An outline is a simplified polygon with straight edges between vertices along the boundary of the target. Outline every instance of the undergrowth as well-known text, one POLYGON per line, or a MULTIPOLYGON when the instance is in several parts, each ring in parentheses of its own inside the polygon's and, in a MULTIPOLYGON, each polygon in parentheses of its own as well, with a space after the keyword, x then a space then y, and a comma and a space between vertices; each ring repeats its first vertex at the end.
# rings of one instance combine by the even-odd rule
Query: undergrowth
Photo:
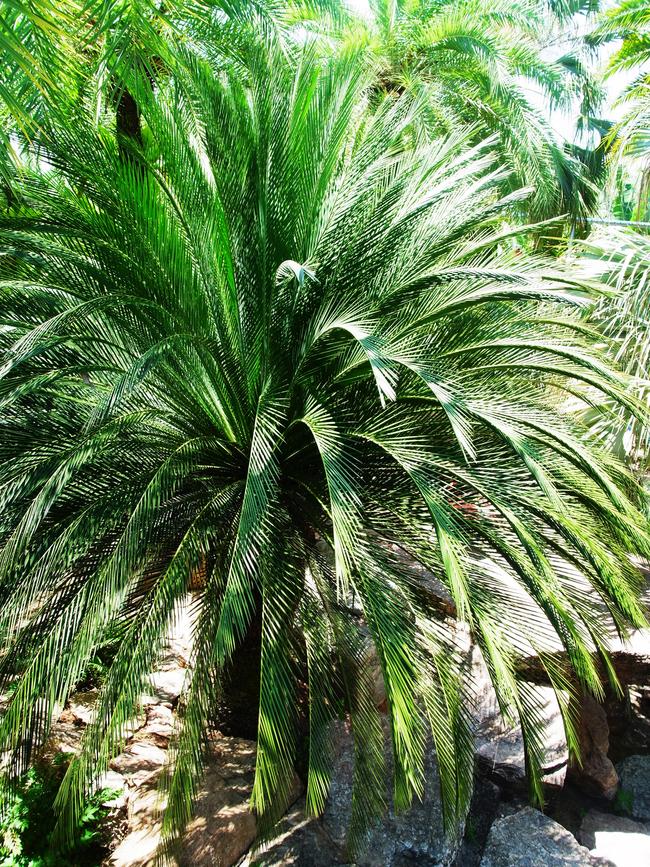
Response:
POLYGON ((75 831, 75 842, 73 848, 64 853, 58 852, 51 846, 51 838, 56 818, 53 808, 54 801, 68 762, 68 755, 60 753, 51 761, 42 760, 24 774, 16 786, 0 818, 0 867, 98 867, 106 855, 106 848, 101 829, 101 823, 110 810, 101 805, 115 795, 113 790, 103 789, 92 796, 85 804, 75 831))

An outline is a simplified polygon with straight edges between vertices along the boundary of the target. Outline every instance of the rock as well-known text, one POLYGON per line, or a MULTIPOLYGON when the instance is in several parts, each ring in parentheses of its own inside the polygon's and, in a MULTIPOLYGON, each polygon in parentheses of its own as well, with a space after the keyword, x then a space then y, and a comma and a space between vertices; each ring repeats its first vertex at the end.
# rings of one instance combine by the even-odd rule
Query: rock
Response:
POLYGON ((456 858, 455 867, 479 867, 481 858, 490 829, 498 812, 502 808, 501 791, 496 784, 488 780, 477 777, 475 783, 471 804, 465 825, 465 832, 460 849, 456 858))
POLYGON ((130 829, 135 830, 157 826, 160 822, 162 813, 166 805, 166 799, 158 787, 158 783, 160 778, 159 774, 153 773, 141 781, 137 788, 131 791, 128 797, 127 817, 130 829))
POLYGON ((621 792, 621 803, 635 820, 650 821, 650 756, 629 756, 621 761, 617 767, 620 780, 621 792), (629 804, 625 803, 629 797, 629 804))
MULTIPOLYGON (((498 782, 521 787, 525 786, 526 776, 524 743, 520 725, 507 726, 500 714, 486 719, 478 727, 476 733, 476 742, 478 766, 481 771, 498 782)), ((568 759, 568 752, 561 713, 554 691, 549 687, 536 687, 543 708, 546 724, 545 740, 547 747, 546 760, 543 766, 544 775, 542 780, 549 785, 562 786, 565 778, 568 759)))
MULTIPOLYGON (((116 867, 177 867, 177 861, 169 857, 163 858, 159 849, 162 838, 162 812, 165 806, 165 801, 158 789, 161 767, 154 770, 141 769, 128 777, 128 786, 125 793, 127 833, 113 852, 109 863, 116 867)), ((132 744, 129 749, 132 755, 134 747, 151 746, 146 744, 132 744)), ((144 763, 150 766, 153 761, 149 760, 144 763)))
POLYGON ((70 699, 68 706, 67 711, 71 716, 73 722, 82 725, 86 725, 91 722, 94 714, 94 707, 97 701, 98 695, 98 690, 93 689, 87 691, 75 693, 70 699))
MULTIPOLYGON (((0 693, 0 715, 4 714, 10 704, 14 694, 12 690, 11 690, 0 693)), ((7 676, 7 681, 11 683, 15 682, 16 678, 15 676, 7 676)))
MULTIPOLYGON (((497 782, 522 789, 526 789, 526 774, 523 736, 519 724, 506 722, 500 712, 497 697, 479 647, 472 644, 468 636, 466 654, 469 679, 472 685, 473 703, 471 709, 475 724, 475 738, 478 766, 480 771, 497 782)), ((549 687, 537 686, 535 690, 545 716, 547 753, 544 768, 544 782, 549 785, 562 786, 566 775, 568 752, 561 713, 554 690, 549 687)))
POLYGON ((197 867, 201 865, 219 865, 219 867, 229 867, 237 862, 247 851, 255 839, 257 832, 256 820, 245 801, 231 806, 222 806, 211 815, 196 815, 189 824, 184 837, 179 861, 180 867, 197 867))
POLYGON ((581 843, 591 850, 592 854, 609 860, 617 867, 639 867, 650 864, 650 824, 640 823, 624 817, 604 813, 591 809, 582 821, 579 837, 581 843))
POLYGON ((385 711, 387 707, 387 700, 386 691, 383 674, 376 646, 368 633, 366 641, 364 659, 364 665, 372 683, 373 699, 375 706, 385 711))
MULTIPOLYGON (((186 830, 178 856, 180 867, 193 867, 197 865, 215 865, 226 867, 235 863, 247 852, 257 835, 257 822, 248 805, 254 779, 256 743, 239 738, 216 735, 211 739, 212 753, 195 801, 194 815, 186 830)), ((288 807, 301 794, 301 784, 296 776, 286 806, 288 807)))
POLYGON ((111 854, 109 862, 112 867, 158 867, 177 867, 178 861, 168 856, 162 859, 158 854, 158 850, 161 839, 160 828, 155 827, 137 829, 128 834, 111 854))
POLYGON ((121 774, 112 770, 108 770, 97 779, 95 785, 95 790, 126 788, 126 778, 121 774))
MULTIPOLYGON (((385 817, 367 833, 366 838, 355 860, 358 867, 397 867, 412 861, 423 867, 430 865, 446 865, 452 863, 459 845, 459 840, 452 840, 444 835, 437 769, 432 748, 430 748, 426 760, 426 789, 423 800, 415 803, 407 812, 397 815, 391 807, 385 817)), ((348 829, 350 824, 354 757, 352 737, 347 723, 338 722, 334 728, 334 764, 330 792, 322 820, 323 828, 338 850, 345 851, 348 829)), ((392 773, 392 756, 387 735, 385 741, 386 762, 390 777, 392 773)))
MULTIPOLYGON (((341 721, 333 725, 334 751, 334 764, 330 792, 323 816, 319 820, 306 818, 303 804, 288 816, 280 827, 280 833, 263 852, 251 856, 246 863, 250 865, 310 867, 320 867, 350 863, 346 848, 351 812, 353 765, 353 744, 349 726, 341 721)), ((409 811, 396 816, 392 808, 379 823, 369 830, 354 861, 356 867, 405 867, 411 863, 424 867, 444 867, 452 864, 460 842, 444 836, 437 771, 431 748, 426 761, 427 787, 423 801, 415 803, 409 811)), ((385 738, 388 770, 392 764, 388 738, 385 738)))
POLYGON ((618 759, 631 754, 645 754, 650 753, 650 687, 645 684, 628 688, 626 697, 618 701, 610 700, 607 707, 608 719, 610 730, 610 755, 615 755, 618 759))
POLYGON ((170 707, 160 704, 146 706, 146 715, 144 724, 139 728, 135 734, 135 741, 150 741, 163 749, 166 749, 173 732, 173 713, 170 707))
POLYGON ((110 807, 114 809, 121 809, 125 807, 127 802, 127 784, 124 776, 112 770, 109 770, 96 781, 95 787, 95 791, 110 790, 120 793, 102 802, 103 806, 110 807))
POLYGON ((128 776, 128 784, 131 789, 140 789, 144 787, 149 787, 157 785, 159 779, 163 768, 161 766, 153 770, 139 770, 128 776))
POLYGON ((581 765, 573 761, 568 771, 569 778, 580 788, 591 796, 613 799, 618 787, 618 775, 612 761, 608 758, 609 746, 609 725, 604 707, 590 695, 583 695, 581 701, 578 734, 580 743, 581 765))
POLYGON ((261 851, 249 854, 239 867, 297 867, 337 867, 341 865, 349 864, 344 855, 327 835, 320 822, 305 817, 304 800, 286 815, 278 829, 278 834, 269 846, 261 851))
POLYGON ((451 621, 457 621, 457 613, 454 601, 446 586, 404 549, 395 543, 386 543, 382 540, 378 540, 379 544, 393 557, 401 567, 406 569, 411 573, 413 580, 417 582, 419 589, 427 595, 428 601, 441 617, 449 617, 451 621))
POLYGON ((128 801, 128 796, 126 790, 124 790, 120 793, 112 796, 101 802, 103 807, 109 808, 115 811, 122 811, 126 808, 128 801))
POLYGON ((63 712, 60 719, 53 725, 47 742, 44 749, 44 756, 50 758, 59 753, 70 754, 76 754, 79 752, 81 741, 83 735, 84 727, 72 721, 72 717, 65 712, 63 712))
POLYGON ((192 654, 194 629, 197 617, 200 609, 194 604, 197 594, 188 594, 183 601, 168 634, 163 651, 162 659, 158 667, 162 670, 172 668, 187 668, 190 664, 192 654))
POLYGON ((171 709, 164 705, 157 705, 147 708, 145 727, 147 730, 166 737, 171 736, 173 725, 173 714, 171 709))
MULTIPOLYGON (((628 686, 646 684, 650 679, 650 629, 636 631, 624 641, 617 639, 608 640, 609 647, 608 654, 610 662, 621 684, 628 686)), ((549 684, 547 667, 537 654, 522 656, 517 665, 517 676, 524 681, 545 685, 549 684)), ((559 648, 549 658, 547 654, 547 662, 566 670, 571 669, 567 651, 559 648)), ((598 655, 595 651, 591 657, 599 673, 604 686, 610 681, 606 669, 598 655)))
POLYGON ((500 710, 496 694, 489 673, 479 646, 471 643, 466 656, 468 671, 468 679, 472 686, 471 691, 473 702, 471 709, 477 727, 489 720, 493 720, 499 716, 500 710))
MULTIPOLYGON (((56 722, 52 726, 45 749, 45 756, 50 757, 60 752, 71 754, 76 754, 79 750, 86 725, 91 721, 94 711, 94 707, 99 694, 97 690, 90 690, 86 692, 72 694, 67 707, 61 711, 56 722)), ((144 714, 141 718, 135 719, 124 726, 123 734, 127 739, 144 724, 145 720, 144 714)))
POLYGON ((155 745, 144 742, 135 742, 128 745, 124 752, 113 759, 110 764, 110 769, 126 776, 133 775, 141 771, 149 772, 161 769, 167 759, 167 753, 155 745))
POLYGON ((143 703, 151 704, 166 703, 174 704, 180 696, 184 685, 187 669, 177 667, 157 671, 150 676, 151 693, 152 701, 148 697, 143 703))
POLYGON ((570 864, 579 867, 595 867, 609 863, 593 855, 583 846, 563 827, 537 810, 528 807, 512 815, 499 819, 492 825, 480 867, 565 867, 570 864))

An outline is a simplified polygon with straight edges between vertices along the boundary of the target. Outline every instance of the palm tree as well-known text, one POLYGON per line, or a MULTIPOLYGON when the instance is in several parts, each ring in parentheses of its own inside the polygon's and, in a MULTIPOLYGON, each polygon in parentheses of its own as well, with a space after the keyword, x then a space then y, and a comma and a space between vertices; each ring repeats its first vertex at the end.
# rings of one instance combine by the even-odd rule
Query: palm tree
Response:
MULTIPOLYGON (((618 103, 627 109, 621 121, 613 125, 608 135, 615 172, 616 197, 613 203, 614 214, 630 225, 625 228, 608 228, 607 232, 595 232, 585 244, 584 252, 591 267, 595 266, 616 292, 601 299, 589 316, 610 340, 608 347, 617 364, 629 374, 633 388, 641 401, 647 404, 650 337, 648 314, 648 269, 650 265, 650 246, 644 226, 635 227, 634 223, 648 217, 650 178, 650 81, 646 64, 650 59, 650 11, 647 4, 636 0, 625 1, 605 11, 589 40, 594 46, 620 39, 620 45, 610 58, 607 75, 629 70, 639 71, 637 77, 622 93, 618 103)), ((629 461, 640 477, 646 475, 649 434, 647 417, 638 418, 620 406, 606 402, 607 413, 597 412, 592 420, 592 431, 618 453, 629 461)))
POLYGON ((568 214, 574 223, 594 209, 595 187, 579 152, 557 137, 542 106, 575 110, 576 104, 584 122, 594 112, 601 98, 597 83, 589 71, 579 39, 571 46, 567 25, 575 11, 583 11, 582 3, 550 4, 541 0, 496 1, 492 0, 414 0, 371 0, 372 18, 360 25, 378 66, 377 92, 390 94, 408 89, 420 91, 427 110, 421 114, 436 137, 463 125, 474 125, 478 139, 495 133, 501 161, 512 168, 511 188, 530 186, 536 193, 526 201, 527 216, 536 220, 568 214))
POLYGON ((373 25, 357 23, 340 0, 233 0, 167 0, 164 4, 145 0, 78 0, 25 2, 21 0, 0 0, 0 46, 7 61, 0 68, 0 114, 10 158, 12 149, 6 134, 16 125, 25 132, 53 106, 94 98, 97 111, 106 103, 116 111, 118 125, 126 135, 139 135, 139 113, 128 87, 133 70, 153 80, 173 66, 177 42, 198 42, 216 64, 236 55, 252 21, 264 21, 264 26, 304 40, 306 32, 325 32, 325 52, 332 51, 332 35, 347 44, 351 40, 367 40, 378 64, 378 90, 421 90, 428 111, 420 116, 435 137, 467 124, 476 126, 475 142, 495 132, 502 161, 512 167, 511 190, 530 185, 536 192, 525 205, 528 216, 536 221, 567 213, 574 225, 595 207, 596 180, 579 150, 558 140, 538 104, 545 100, 551 108, 566 107, 577 99, 586 118, 599 101, 598 89, 578 51, 573 50, 553 61, 545 53, 558 40, 571 16, 582 8, 581 3, 550 3, 534 0, 496 5, 480 0, 405 3, 394 0, 373 0, 373 25))
POLYGON ((625 106, 625 113, 621 121, 614 125, 608 137, 615 157, 628 163, 632 160, 638 164, 640 178, 637 185, 638 193, 633 216, 635 220, 645 220, 648 212, 648 192, 650 188, 650 75, 647 68, 650 57, 650 10, 644 0, 624 0, 620 4, 605 11, 598 25, 589 38, 591 44, 598 45, 620 39, 620 45, 610 59, 607 72, 610 76, 627 70, 638 70, 637 76, 623 91, 618 101, 620 105, 625 106))
POLYGON ((434 578, 481 649, 502 706, 521 719, 534 796, 539 798, 543 737, 533 690, 515 677, 520 653, 538 652, 561 699, 571 746, 577 746, 567 695, 580 688, 601 693, 597 659, 606 659, 608 636, 644 622, 631 553, 647 554, 650 546, 634 480, 614 458, 584 440, 584 430, 563 408, 565 397, 587 387, 630 405, 619 377, 603 363, 577 313, 591 290, 527 254, 502 221, 522 194, 501 195, 505 171, 496 164, 492 142, 469 147, 465 131, 434 142, 419 137, 418 102, 405 96, 369 111, 369 74, 353 50, 323 61, 313 46, 291 47, 266 33, 231 66, 215 71, 206 54, 185 45, 173 72, 152 87, 145 75, 130 82, 144 132, 126 159, 109 125, 82 104, 70 118, 48 113, 26 152, 34 154, 11 180, 19 194, 0 214, 0 581, 1 687, 20 676, 0 725, 0 750, 18 755, 24 742, 42 743, 54 712, 74 689, 96 647, 118 629, 121 640, 79 755, 71 764, 59 794, 60 832, 64 841, 82 800, 119 746, 193 573, 203 571, 191 671, 181 701, 164 827, 172 835, 182 830, 201 768, 206 727, 242 649, 259 636, 258 753, 252 805, 272 823, 294 770, 301 691, 306 690, 309 737, 307 804, 313 814, 324 808, 330 772, 329 722, 342 713, 351 718, 356 758, 351 845, 383 807, 384 737, 364 666, 367 632, 376 648, 385 681, 394 761, 394 802, 399 810, 423 791, 426 732, 434 737, 447 822, 464 814, 471 790, 473 762, 468 684, 454 624, 440 618, 430 585, 434 578))
POLYGON ((606 9, 602 14, 598 26, 589 39, 594 44, 601 44, 610 40, 621 40, 621 44, 610 60, 610 68, 614 71, 639 68, 650 59, 650 11, 643 0, 624 0, 619 5, 606 9))
MULTIPOLYGON (((650 399, 648 388, 650 368, 650 236, 632 228, 609 228, 607 232, 595 233, 582 244, 587 265, 613 288, 613 294, 604 296, 590 313, 589 318, 608 339, 607 347, 618 368, 625 371, 639 400, 647 405, 650 399)), ((650 432, 647 415, 637 416, 615 402, 606 400, 599 410, 590 412, 592 432, 623 459, 628 460, 641 478, 647 473, 650 432)))
MULTIPOLYGON (((256 21, 271 29, 283 27, 284 20, 296 4, 290 1, 280 4, 270 0, 100 0, 0 0, 0 145, 0 175, 5 181, 12 171, 7 166, 20 160, 10 133, 18 131, 30 137, 52 110, 73 110, 83 103, 92 103, 95 114, 110 109, 115 115, 118 134, 127 138, 140 137, 139 108, 129 89, 133 75, 148 78, 152 85, 159 75, 171 74, 178 44, 200 40, 205 31, 210 33, 211 59, 236 56, 239 42, 243 40, 251 22, 256 21)), ((329 0, 309 0, 310 7, 330 6, 329 0)))

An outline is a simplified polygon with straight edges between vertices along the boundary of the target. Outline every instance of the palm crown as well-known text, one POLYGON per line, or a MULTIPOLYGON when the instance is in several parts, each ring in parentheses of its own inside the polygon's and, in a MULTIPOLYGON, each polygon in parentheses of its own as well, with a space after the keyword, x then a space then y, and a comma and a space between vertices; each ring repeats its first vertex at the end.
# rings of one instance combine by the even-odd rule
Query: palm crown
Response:
MULTIPOLYGON (((610 227, 607 233, 597 234, 585 242, 586 264, 600 271, 600 277, 617 290, 612 295, 602 298, 590 313, 590 318, 609 339, 608 348, 617 365, 628 373, 633 387, 641 401, 648 404, 648 358, 650 351, 648 304, 648 265, 650 261, 650 238, 629 228, 614 230, 610 227)), ((626 456, 641 478, 645 473, 647 445, 649 437, 647 415, 637 415, 616 401, 606 400, 607 412, 591 410, 593 433, 606 443, 611 450, 622 456, 626 456)))
MULTIPOLYGON (((441 585, 482 649, 500 701, 521 717, 534 787, 543 746, 533 692, 516 678, 517 653, 538 651, 557 690, 572 690, 571 674, 549 652, 562 645, 581 685, 599 691, 594 651, 605 653, 607 634, 643 622, 629 552, 648 552, 648 540, 631 479, 613 459, 589 446, 569 413, 560 410, 565 392, 581 393, 581 383, 624 401, 621 381, 590 351, 591 335, 575 312, 590 291, 524 254, 502 224, 518 194, 501 197, 503 173, 495 168, 491 142, 470 149, 461 134, 434 143, 419 140, 414 101, 404 98, 369 114, 364 68, 352 54, 320 62, 309 47, 293 51, 269 38, 241 59, 244 71, 218 73, 188 49, 172 78, 131 83, 144 117, 143 145, 123 154, 109 129, 79 109, 73 123, 50 121, 32 146, 39 157, 12 179, 13 197, 0 218, 2 397, 0 557, 4 681, 22 675, 0 727, 1 748, 18 751, 27 732, 38 742, 110 628, 120 627, 122 640, 79 756, 72 762, 59 795, 62 833, 98 774, 114 754, 194 571, 203 571, 192 665, 182 702, 165 822, 171 833, 183 827, 201 764, 203 735, 225 674, 255 623, 262 637, 255 808, 273 819, 294 768, 299 682, 307 683, 310 742, 307 801, 312 813, 321 810, 329 785, 328 722, 344 710, 351 716, 357 758, 352 831, 358 833, 382 807, 382 730, 363 669, 365 629, 373 637, 385 681, 395 762, 394 798, 400 808, 422 790, 426 731, 435 739, 447 818, 453 822, 467 806, 473 765, 467 691, 455 630, 438 616, 427 584, 398 551, 403 551, 441 585)), ((573 720, 563 700, 569 737, 573 720)))
POLYGON ((593 45, 620 40, 620 45, 610 58, 607 74, 630 70, 638 72, 635 79, 625 88, 618 102, 626 108, 623 118, 615 125, 609 135, 613 151, 620 156, 644 159, 642 166, 643 177, 639 185, 639 215, 634 219, 643 219, 648 187, 648 175, 647 156, 650 145, 648 138, 648 130, 650 111, 650 83, 647 66, 650 56, 650 10, 644 0, 624 0, 620 4, 609 8, 603 13, 597 26, 588 38, 593 45))
POLYGON ((537 219, 566 214, 577 221, 594 207, 595 192, 586 166, 581 162, 578 151, 565 144, 556 134, 541 104, 557 109, 576 108, 583 125, 600 104, 600 89, 577 42, 563 52, 556 48, 566 41, 565 23, 579 8, 573 3, 549 4, 539 0, 494 3, 481 0, 412 0, 371 0, 373 19, 364 26, 379 69, 379 90, 420 90, 426 97, 426 109, 421 114, 436 135, 470 123, 476 125, 479 137, 494 133, 501 163, 511 167, 511 187, 530 186, 534 193, 524 204, 528 216, 537 219))

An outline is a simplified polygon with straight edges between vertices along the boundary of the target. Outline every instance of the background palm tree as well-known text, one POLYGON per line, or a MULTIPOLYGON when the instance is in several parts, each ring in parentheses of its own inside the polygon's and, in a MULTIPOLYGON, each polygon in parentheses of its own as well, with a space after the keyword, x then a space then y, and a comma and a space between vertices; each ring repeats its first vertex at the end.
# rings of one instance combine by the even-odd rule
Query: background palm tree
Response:
POLYGON ((620 40, 620 45, 610 58, 607 72, 609 76, 629 70, 635 70, 637 74, 634 80, 625 87, 617 102, 626 108, 622 120, 615 124, 608 136, 612 152, 620 166, 621 161, 635 163, 635 173, 641 178, 636 185, 636 200, 632 219, 645 220, 648 215, 648 194, 650 186, 650 11, 647 4, 638 0, 627 0, 603 12, 599 24, 589 38, 590 43, 597 46, 616 40, 620 40))
POLYGON ((394 93, 409 89, 420 92, 424 102, 421 118, 435 137, 464 125, 475 126, 477 140, 494 133, 501 163, 512 168, 511 188, 530 186, 535 192, 524 205, 528 217, 537 220, 566 214, 575 225, 595 207, 596 189, 588 164, 580 159, 581 154, 554 133, 546 110, 573 109, 585 123, 595 112, 602 97, 596 78, 591 74, 581 39, 568 39, 567 23, 577 11, 584 11, 583 4, 549 4, 541 0, 493 3, 482 0, 418 0, 409 3, 396 0, 371 0, 372 17, 353 30, 355 40, 363 33, 378 66, 377 93, 394 93))
POLYGON ((351 846, 383 807, 384 738, 364 665, 367 631, 377 649, 388 697, 396 808, 405 807, 424 787, 423 757, 428 732, 435 742, 447 822, 463 816, 471 791, 473 767, 469 691, 455 628, 443 620, 415 564, 434 577, 483 653, 501 705, 522 722, 533 796, 539 798, 543 732, 533 690, 515 677, 519 654, 538 652, 561 701, 570 745, 577 746, 568 695, 582 688, 601 693, 597 659, 605 661, 608 638, 646 622, 637 600, 641 578, 628 555, 649 553, 647 527, 637 508, 639 489, 622 464, 584 439, 585 429, 563 409, 566 395, 602 393, 634 409, 619 377, 603 362, 578 312, 596 289, 523 250, 516 233, 503 225, 525 194, 503 192, 509 171, 499 167, 493 141, 473 146, 464 130, 434 142, 423 131, 417 97, 374 102, 374 73, 352 49, 323 60, 318 44, 297 45, 253 23, 234 60, 211 60, 206 24, 200 44, 176 42, 173 65, 152 84, 146 70, 130 68, 128 86, 138 108, 142 133, 126 143, 116 138, 114 117, 95 113, 90 100, 42 116, 9 183, 16 194, 0 214, 0 632, 3 642, 0 687, 20 677, 0 726, 0 747, 20 759, 25 743, 41 744, 55 709, 73 691, 96 647, 117 630, 122 640, 102 690, 97 712, 59 792, 60 836, 68 839, 83 798, 117 750, 195 570, 204 570, 191 671, 181 700, 165 823, 172 836, 183 828, 201 766, 206 727, 245 645, 259 645, 258 755, 252 804, 269 823, 277 818, 296 763, 300 684, 308 693, 307 805, 312 814, 322 810, 329 786, 329 723, 337 715, 350 714, 356 759, 351 846))
POLYGON ((4 0, 0 7, 0 39, 7 61, 0 73, 0 99, 4 104, 4 133, 11 127, 10 118, 21 128, 34 124, 52 106, 93 98, 98 112, 107 104, 116 111, 118 127, 128 136, 139 135, 138 109, 129 90, 130 75, 145 73, 152 81, 173 66, 177 43, 192 43, 201 52, 208 51, 214 65, 236 58, 254 21, 300 41, 321 34, 326 54, 335 43, 366 42, 378 66, 378 93, 399 92, 406 87, 424 96, 420 119, 433 138, 467 124, 476 128, 475 142, 496 132, 500 159, 514 170, 507 182, 512 190, 528 185, 536 192, 525 204, 527 217, 537 220, 567 214, 575 227, 595 206, 597 174, 581 151, 559 140, 546 118, 543 103, 553 110, 578 102, 583 119, 592 115, 600 100, 600 92, 575 39, 571 50, 551 61, 548 50, 561 39, 566 23, 582 4, 551 4, 538 0, 496 5, 478 0, 404 3, 393 0, 373 0, 371 21, 357 19, 337 0, 226 2, 219 0, 174 0, 160 4, 151 0, 104 0, 25 3, 20 0, 4 0))
MULTIPOLYGON (((648 194, 650 187, 650 81, 648 67, 650 59, 650 11, 647 4, 633 0, 626 1, 602 12, 598 26, 587 39, 596 46, 619 40, 619 45, 610 58, 606 73, 609 77, 632 69, 637 77, 622 91, 617 103, 625 109, 624 117, 612 126, 608 134, 613 216, 619 218, 620 226, 595 231, 582 249, 586 252, 589 266, 598 270, 614 291, 598 303, 590 316, 609 340, 608 349, 618 365, 630 375, 633 389, 645 404, 648 400, 648 360, 650 352, 650 338, 648 314, 648 273, 650 266, 650 240, 647 234, 648 194)), ((593 431, 614 450, 629 461, 641 479, 647 474, 648 430, 647 419, 635 417, 620 406, 610 404, 608 413, 596 412, 593 419, 593 431)))
POLYGON ((269 29, 282 28, 289 10, 306 5, 317 11, 321 3, 317 0, 307 3, 277 3, 272 0, 100 0, 38 0, 0 0, 0 145, 0 177, 12 174, 8 164, 20 162, 13 131, 30 137, 52 111, 73 113, 82 105, 98 117, 106 111, 114 113, 118 135, 125 139, 140 138, 139 108, 130 90, 133 77, 148 79, 152 85, 159 75, 170 75, 175 62, 176 50, 181 44, 200 44, 203 33, 208 33, 211 59, 236 57, 239 46, 252 22, 269 29))
MULTIPOLYGON (((631 387, 643 403, 648 404, 648 387, 650 367, 650 237, 631 228, 609 228, 605 231, 595 234, 584 242, 583 249, 590 267, 614 289, 613 293, 602 298, 588 316, 596 324, 607 340, 607 348, 616 364, 630 376, 631 387)), ((636 415, 615 402, 607 400, 600 408, 590 412, 593 433, 624 460, 628 460, 641 479, 647 474, 648 448, 650 441, 647 416, 636 415)))

